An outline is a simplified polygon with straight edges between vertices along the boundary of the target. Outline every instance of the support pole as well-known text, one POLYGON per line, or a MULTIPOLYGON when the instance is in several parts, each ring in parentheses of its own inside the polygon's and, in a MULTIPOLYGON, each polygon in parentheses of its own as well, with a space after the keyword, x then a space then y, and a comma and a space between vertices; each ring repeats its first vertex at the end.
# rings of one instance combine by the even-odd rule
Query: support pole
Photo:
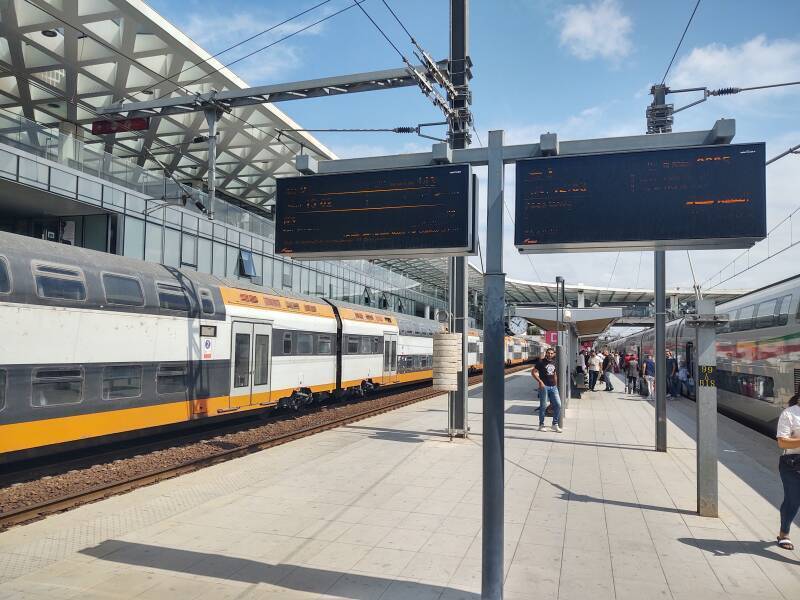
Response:
MULTIPOLYGON (((449 259, 453 273, 453 286, 450 293, 453 299, 454 319, 454 332, 462 334, 462 368, 458 375, 458 389, 449 395, 451 406, 451 434, 466 437, 468 429, 468 317, 468 259, 463 256, 449 259)), ((469 6, 468 0, 450 0, 450 78, 453 85, 457 90, 464 90, 468 84, 466 70, 469 37, 468 32, 469 6)), ((464 149, 467 145, 467 135, 455 130, 456 121, 449 120, 449 140, 451 149, 464 149)), ((451 98, 451 106, 457 110, 466 106, 467 95, 460 92, 457 97, 451 98)))
POLYGON ((220 115, 219 110, 215 107, 204 109, 205 116, 208 126, 208 192, 209 204, 207 208, 208 219, 214 219, 215 199, 216 160, 217 126, 217 122, 220 115))
POLYGON ((504 504, 504 341, 505 275, 503 271, 503 195, 504 191, 503 134, 502 130, 489 132, 488 148, 487 233, 487 268, 484 280, 484 368, 483 391, 483 481, 482 574, 481 599, 486 600, 502 600, 503 592, 504 504))
POLYGON ((655 445, 656 451, 667 452, 666 386, 665 321, 666 305, 665 288, 665 251, 654 251, 655 264, 654 275, 655 313, 655 390, 656 394, 655 415, 656 436, 655 445))
POLYGON ((698 326, 696 330, 697 362, 694 377, 696 382, 697 446, 697 511, 700 516, 711 517, 718 517, 718 457, 717 418, 716 355, 715 304, 713 300, 700 300, 697 304, 697 312, 698 326))

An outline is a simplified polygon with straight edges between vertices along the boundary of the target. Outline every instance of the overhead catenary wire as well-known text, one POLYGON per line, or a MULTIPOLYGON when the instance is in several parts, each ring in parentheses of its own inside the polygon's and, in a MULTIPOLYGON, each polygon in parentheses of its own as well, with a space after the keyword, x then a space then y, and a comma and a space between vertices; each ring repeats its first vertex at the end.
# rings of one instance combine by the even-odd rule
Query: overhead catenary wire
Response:
POLYGON ((693 10, 681 36, 677 45, 667 68, 661 80, 661 84, 665 84, 664 83, 678 53, 699 6, 701 1, 702 0, 697 0, 693 10))
POLYGON ((354 0, 353 4, 347 6, 324 17, 319 19, 276 40, 244 55, 208 73, 197 79, 191 81, 185 85, 193 85, 222 70, 236 64, 295 36, 337 16, 357 6, 361 7, 361 4, 367 0, 354 0))
POLYGON ((620 258, 621 251, 618 251, 615 260, 611 273, 608 283, 605 290, 609 290, 615 273, 619 258, 620 258))
POLYGON ((155 87, 164 82, 175 83, 171 80, 192 69, 207 63, 212 60, 263 35, 291 22, 315 10, 332 1, 333 0, 324 0, 307 9, 293 15, 249 37, 223 49, 198 62, 193 63, 189 66, 185 67, 171 75, 163 77, 156 83, 136 93, 146 93, 149 91, 153 91, 155 87))

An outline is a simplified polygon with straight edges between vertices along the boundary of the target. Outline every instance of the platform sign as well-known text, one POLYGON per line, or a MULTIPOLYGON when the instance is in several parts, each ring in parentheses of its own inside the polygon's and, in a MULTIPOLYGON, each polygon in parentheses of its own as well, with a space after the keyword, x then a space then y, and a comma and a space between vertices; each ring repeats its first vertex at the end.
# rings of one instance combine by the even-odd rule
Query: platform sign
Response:
POLYGON ((417 168, 294 177, 277 179, 276 210, 276 253, 302 259, 435 255, 439 256, 475 254, 476 224, 470 165, 443 165, 417 168))
POLYGON ((100 120, 92 122, 92 135, 98 135, 111 134, 120 132, 137 131, 141 131, 149 129, 150 121, 149 117, 132 117, 132 118, 113 120, 100 120))
POLYGON ((538 158, 518 161, 516 165, 516 213, 515 244, 520 251, 532 253, 601 251, 747 248, 766 236, 765 149, 763 143, 675 148, 671 149, 538 158))

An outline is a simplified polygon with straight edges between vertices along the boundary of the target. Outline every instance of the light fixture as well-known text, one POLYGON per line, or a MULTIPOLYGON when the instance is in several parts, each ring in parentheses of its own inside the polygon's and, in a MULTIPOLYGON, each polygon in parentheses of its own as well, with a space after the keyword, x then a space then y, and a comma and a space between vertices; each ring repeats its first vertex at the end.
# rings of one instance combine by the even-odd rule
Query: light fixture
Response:
POLYGON ((42 30, 41 33, 42 35, 49 38, 53 38, 57 37, 58 33, 55 30, 51 29, 45 29, 47 30, 42 30))
POLYGON ((140 90, 138 93, 149 96, 154 94, 154 91, 151 89, 143 89, 145 90, 140 90))
POLYGON ((47 104, 48 107, 56 109, 61 107, 59 103, 51 102, 47 104))

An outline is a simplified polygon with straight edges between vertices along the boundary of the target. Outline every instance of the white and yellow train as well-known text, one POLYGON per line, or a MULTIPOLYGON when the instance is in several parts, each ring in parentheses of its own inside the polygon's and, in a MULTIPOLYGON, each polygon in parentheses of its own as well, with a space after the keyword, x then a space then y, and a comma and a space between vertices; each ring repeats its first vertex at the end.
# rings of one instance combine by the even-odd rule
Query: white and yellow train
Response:
MULTIPOLYGON (((155 432, 160 428, 192 425, 204 420, 277 407, 295 408, 316 402, 363 395, 379 387, 403 385, 428 380, 432 375, 433 335, 439 327, 434 321, 318 298, 295 296, 270 290, 242 288, 242 284, 199 273, 0 232, 0 317, 4 333, 0 346, 0 463, 155 432)), ((470 371, 482 369, 482 333, 473 330, 470 334, 470 371)), ((515 341, 507 352, 506 363, 513 364, 525 360, 515 341)))

